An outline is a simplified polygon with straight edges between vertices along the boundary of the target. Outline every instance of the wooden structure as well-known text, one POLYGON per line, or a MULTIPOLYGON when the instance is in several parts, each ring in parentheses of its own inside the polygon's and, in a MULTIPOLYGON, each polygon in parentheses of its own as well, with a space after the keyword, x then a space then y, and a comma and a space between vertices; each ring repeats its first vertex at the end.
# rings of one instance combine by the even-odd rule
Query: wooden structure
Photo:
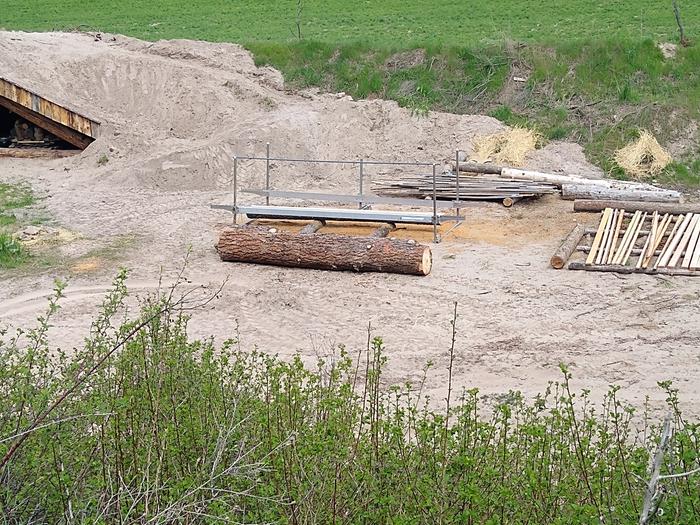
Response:
POLYGON ((216 248, 222 260, 270 265, 328 270, 344 270, 360 272, 385 272, 425 276, 430 273, 432 265, 432 256, 430 248, 412 241, 384 238, 390 228, 380 228, 373 237, 357 237, 345 235, 324 234, 314 233, 321 224, 311 223, 312 227, 298 234, 271 228, 244 225, 225 229, 220 235, 216 248))
POLYGON ((98 137, 100 124, 96 121, 45 98, 0 76, 0 106, 52 134, 79 149, 84 149, 98 137))
MULTIPOLYGON (((602 213, 598 228, 593 231, 586 230, 585 235, 594 235, 589 245, 578 246, 576 249, 587 254, 585 262, 571 262, 568 269, 594 271, 694 276, 700 276, 700 213, 691 212, 678 214, 672 212, 653 210, 652 212, 636 210, 632 213, 623 208, 606 208, 602 213)), ((567 252, 572 239, 567 239, 567 252)))

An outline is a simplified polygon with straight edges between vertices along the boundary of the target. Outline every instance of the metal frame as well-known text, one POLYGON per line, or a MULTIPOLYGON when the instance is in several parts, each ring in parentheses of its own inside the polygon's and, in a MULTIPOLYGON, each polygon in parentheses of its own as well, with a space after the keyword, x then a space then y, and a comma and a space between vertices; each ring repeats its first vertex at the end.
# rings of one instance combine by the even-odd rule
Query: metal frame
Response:
MULTIPOLYGON (((233 155, 233 206, 215 206, 216 208, 231 209, 236 223, 238 214, 241 209, 238 205, 238 164, 240 160, 265 161, 265 190, 250 189, 241 191, 265 196, 265 206, 271 206, 270 201, 273 196, 285 198, 310 199, 316 197, 320 200, 340 202, 357 202, 359 210, 368 209, 371 204, 390 204, 432 207, 432 221, 434 242, 441 242, 436 228, 440 222, 437 210, 445 207, 456 208, 457 216, 441 216, 442 220, 455 220, 457 224, 461 223, 459 189, 459 171, 457 171, 457 199, 453 201, 441 201, 438 205, 436 180, 438 164, 434 163, 387 161, 377 161, 361 159, 357 160, 333 160, 274 157, 270 156, 270 142, 266 146, 266 153, 265 157, 233 155), (358 165, 358 191, 357 196, 320 193, 316 194, 305 192, 294 192, 290 191, 278 192, 271 190, 271 172, 270 165, 271 161, 294 163, 347 165, 358 165), (364 191, 365 165, 383 166, 430 167, 432 171, 432 199, 428 200, 385 197, 366 195, 364 191)), ((457 170, 459 169, 459 152, 456 152, 457 170)))

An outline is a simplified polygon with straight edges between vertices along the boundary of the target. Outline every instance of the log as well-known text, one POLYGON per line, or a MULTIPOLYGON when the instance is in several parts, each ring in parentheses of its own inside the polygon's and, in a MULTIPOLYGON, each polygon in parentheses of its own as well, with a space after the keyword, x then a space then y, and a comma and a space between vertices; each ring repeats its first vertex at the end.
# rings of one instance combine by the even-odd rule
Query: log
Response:
POLYGON ((360 272, 384 272, 417 275, 429 275, 432 265, 432 256, 430 248, 412 241, 381 238, 357 237, 344 235, 322 234, 299 235, 284 231, 271 232, 266 228, 251 226, 242 226, 222 230, 216 248, 222 260, 279 266, 309 268, 327 270, 346 270, 360 272))
POLYGON ((302 228, 299 232, 300 235, 306 235, 315 233, 319 230, 325 225, 324 221, 317 220, 308 224, 302 228))
MULTIPOLYGON (((605 188, 618 189, 622 191, 668 191, 649 184, 607 179, 592 179, 574 176, 553 174, 510 168, 503 168, 501 171, 501 177, 510 179, 546 183, 562 187, 563 185, 570 184, 588 186, 597 186, 605 188)), ((621 206, 613 205, 607 207, 623 207, 621 206)))
POLYGON ((680 202, 681 195, 678 191, 660 189, 656 190, 634 189, 611 187, 606 187, 587 184, 562 184, 562 199, 567 200, 583 199, 592 200, 599 200, 603 199, 617 201, 625 201, 630 200, 648 202, 661 202, 676 203, 680 202))
MULTIPOLYGON (((476 173, 489 174, 500 175, 503 168, 499 166, 490 164, 484 164, 468 162, 463 163, 461 161, 459 164, 459 171, 462 172, 476 173)), ((457 166, 453 165, 453 169, 457 166)))
POLYGON ((581 270, 601 272, 609 272, 625 274, 639 273, 649 275, 691 276, 700 276, 700 271, 677 268, 664 268, 652 269, 636 268, 632 266, 614 265, 589 265, 579 262, 571 262, 568 266, 568 270, 581 270))
POLYGON ((574 212, 600 212, 610 207, 617 208, 624 208, 626 212, 635 211, 640 211, 650 213, 654 212, 674 214, 700 213, 700 203, 666 203, 635 201, 595 200, 574 200, 574 212))
POLYGON ((559 269, 563 268, 571 255, 576 249, 584 234, 585 228, 582 224, 577 224, 570 232, 556 251, 550 260, 551 266, 556 269, 559 269))
POLYGON ((390 233, 396 228, 395 224, 391 223, 387 223, 382 225, 373 231, 370 235, 371 238, 380 238, 387 237, 389 233, 390 233))

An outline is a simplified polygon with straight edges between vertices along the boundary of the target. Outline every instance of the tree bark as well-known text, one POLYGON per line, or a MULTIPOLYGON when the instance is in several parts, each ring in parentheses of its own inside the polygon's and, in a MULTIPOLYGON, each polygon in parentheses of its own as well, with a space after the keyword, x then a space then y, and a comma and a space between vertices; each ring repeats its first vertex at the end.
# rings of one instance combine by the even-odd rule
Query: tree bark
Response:
POLYGON ((300 235, 283 231, 270 232, 267 228, 248 226, 224 229, 221 234, 216 248, 222 260, 291 267, 297 267, 328 270, 346 270, 360 272, 382 272, 418 275, 427 275, 431 272, 432 256, 430 248, 412 241, 327 234, 316 234, 300 235))
POLYGON ((550 261, 551 266, 556 269, 560 269, 563 268, 573 252, 575 251, 585 232, 585 227, 581 224, 577 224, 572 230, 555 252, 550 261))
POLYGON ((562 198, 565 200, 586 199, 591 200, 602 199, 618 201, 628 200, 648 202, 660 202, 679 203, 681 196, 680 192, 662 189, 656 190, 632 189, 613 187, 605 187, 586 184, 562 184, 562 198))
POLYGON ((628 212, 640 211, 650 213, 657 211, 661 214, 668 213, 673 214, 700 213, 700 203, 667 203, 632 201, 598 200, 577 200, 574 201, 574 212, 598 212, 602 211, 606 208, 616 208, 623 209, 628 212))

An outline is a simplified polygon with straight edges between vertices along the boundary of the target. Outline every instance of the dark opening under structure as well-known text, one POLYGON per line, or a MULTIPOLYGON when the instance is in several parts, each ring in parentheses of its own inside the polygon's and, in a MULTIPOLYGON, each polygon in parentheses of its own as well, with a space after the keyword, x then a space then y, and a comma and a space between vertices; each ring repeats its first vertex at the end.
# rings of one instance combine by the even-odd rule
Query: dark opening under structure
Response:
POLYGON ((0 76, 0 148, 25 149, 83 150, 98 137, 100 125, 97 121, 49 100, 0 76))

